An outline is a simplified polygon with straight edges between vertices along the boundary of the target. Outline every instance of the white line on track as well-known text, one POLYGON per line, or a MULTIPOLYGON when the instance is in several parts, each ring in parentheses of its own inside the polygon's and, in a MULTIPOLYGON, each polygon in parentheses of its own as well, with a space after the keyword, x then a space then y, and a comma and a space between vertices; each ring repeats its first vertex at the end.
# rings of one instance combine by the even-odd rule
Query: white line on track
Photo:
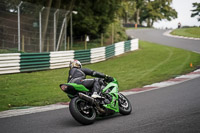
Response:
POLYGON ((174 35, 173 35, 169 33, 173 30, 169 30, 165 32, 164 31, 163 35, 176 38, 189 39, 196 40, 200 40, 200 38, 187 37, 174 35))

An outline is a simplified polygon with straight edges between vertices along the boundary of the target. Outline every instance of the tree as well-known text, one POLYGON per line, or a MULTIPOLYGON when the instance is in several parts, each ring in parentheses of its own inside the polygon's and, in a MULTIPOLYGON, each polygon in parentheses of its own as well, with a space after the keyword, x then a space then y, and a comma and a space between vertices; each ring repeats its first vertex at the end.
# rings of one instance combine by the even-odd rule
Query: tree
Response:
POLYGON ((159 21, 157 20, 168 19, 166 20, 170 21, 175 18, 177 18, 177 13, 170 5, 172 2, 172 0, 158 0, 150 1, 152 0, 147 0, 147 1, 142 9, 141 13, 140 17, 141 15, 140 23, 144 22, 143 21, 147 22, 147 26, 150 27, 152 27, 154 22, 159 21))
POLYGON ((141 24, 140 21, 141 23, 140 19, 141 17, 139 16, 141 16, 140 12, 143 12, 141 11, 145 8, 143 8, 146 2, 144 1, 146 0, 135 0, 136 2, 136 21, 135 19, 136 23, 137 24, 141 24))
POLYGON ((191 17, 199 16, 197 19, 199 20, 197 21, 200 21, 200 3, 193 3, 193 7, 197 8, 193 10, 190 10, 194 13, 191 14, 191 17))
POLYGON ((121 0, 82 0, 80 1, 76 1, 75 5, 74 10, 78 11, 78 14, 73 16, 74 30, 74 34, 76 34, 78 36, 86 34, 93 35, 91 36, 97 37, 101 33, 105 33, 105 30, 106 32, 108 26, 113 22, 116 15, 117 10, 119 9, 121 4, 121 0))
POLYGON ((123 2, 122 0, 119 10, 117 12, 118 17, 121 19, 123 19, 123 23, 126 23, 133 18, 134 14, 136 10, 136 2, 133 0, 124 0, 123 2))

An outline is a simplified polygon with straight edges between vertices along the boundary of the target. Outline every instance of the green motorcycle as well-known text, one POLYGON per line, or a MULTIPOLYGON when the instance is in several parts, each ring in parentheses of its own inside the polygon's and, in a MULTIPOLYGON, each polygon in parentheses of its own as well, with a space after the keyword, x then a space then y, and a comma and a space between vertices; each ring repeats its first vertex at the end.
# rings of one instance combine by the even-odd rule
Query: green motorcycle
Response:
POLYGON ((74 118, 76 120, 80 123, 86 125, 94 123, 95 119, 97 116, 102 117, 115 114, 115 113, 119 113, 123 115, 127 115, 131 113, 132 109, 132 107, 129 101, 123 94, 119 93, 118 88, 118 83, 116 79, 114 78, 113 77, 111 81, 106 81, 103 79, 99 79, 99 80, 101 84, 101 90, 100 94, 101 98, 91 98, 92 92, 89 90, 84 86, 80 84, 72 83, 61 84, 60 87, 68 96, 71 100, 69 106, 70 112, 71 114, 74 118))

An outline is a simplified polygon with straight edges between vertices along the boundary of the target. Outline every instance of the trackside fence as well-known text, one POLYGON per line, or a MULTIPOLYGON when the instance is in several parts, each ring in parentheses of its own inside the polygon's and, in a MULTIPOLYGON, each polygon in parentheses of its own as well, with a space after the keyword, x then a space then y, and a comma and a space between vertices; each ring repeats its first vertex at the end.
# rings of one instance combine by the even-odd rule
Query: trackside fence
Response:
POLYGON ((134 40, 130 40, 113 44, 105 47, 94 48, 86 50, 75 50, 54 52, 40 53, 24 53, 0 54, 0 74, 17 73, 24 72, 28 72, 42 70, 55 69, 60 68, 69 67, 69 62, 74 59, 78 59, 81 63, 86 64, 100 62, 112 57, 120 55, 126 52, 137 50, 139 48, 138 39, 132 39, 134 40))

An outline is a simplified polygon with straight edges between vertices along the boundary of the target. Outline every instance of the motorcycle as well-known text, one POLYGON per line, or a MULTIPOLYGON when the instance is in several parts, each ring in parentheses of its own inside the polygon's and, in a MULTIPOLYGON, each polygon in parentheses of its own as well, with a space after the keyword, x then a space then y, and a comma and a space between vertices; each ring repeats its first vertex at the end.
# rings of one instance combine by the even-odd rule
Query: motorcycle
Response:
POLYGON ((104 80, 106 79, 99 79, 101 86, 100 90, 101 90, 100 94, 101 98, 91 98, 92 92, 84 86, 80 84, 72 83, 61 84, 60 87, 68 96, 71 100, 69 105, 69 109, 71 114, 75 120, 84 125, 86 125, 94 123, 97 116, 102 117, 112 115, 116 113, 119 113, 123 115, 128 115, 132 112, 132 107, 128 99, 122 94, 118 91, 118 84, 117 79, 113 78, 109 81, 104 80))

